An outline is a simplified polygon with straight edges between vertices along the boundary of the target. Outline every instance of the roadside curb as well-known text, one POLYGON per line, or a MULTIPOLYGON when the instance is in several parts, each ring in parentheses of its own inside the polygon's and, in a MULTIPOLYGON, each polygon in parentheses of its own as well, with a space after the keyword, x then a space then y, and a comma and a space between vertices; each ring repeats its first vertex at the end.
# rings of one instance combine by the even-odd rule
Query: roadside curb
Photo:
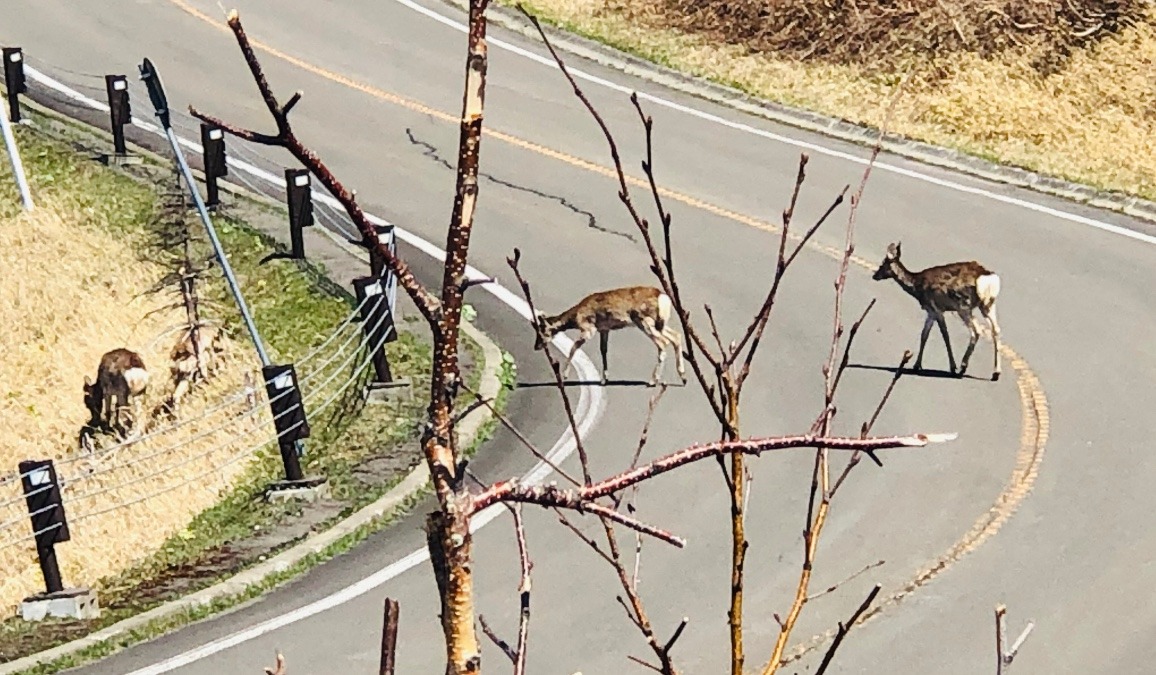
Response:
MULTIPOLYGON (((872 147, 879 140, 880 130, 837 118, 758 98, 734 87, 719 84, 697 76, 689 75, 605 44, 556 27, 542 19, 542 27, 555 47, 608 68, 670 89, 778 123, 813 132, 860 146, 872 147)), ((1113 211, 1156 224, 1156 202, 1122 192, 1099 189, 1053 176, 986 160, 968 153, 911 139, 894 133, 883 134, 882 149, 890 154, 989 181, 1027 189, 1092 207, 1113 211)), ((529 38, 536 44, 541 42, 538 32, 516 11, 493 4, 487 11, 487 21, 529 38)), ((461 11, 468 11, 468 3, 463 0, 441 0, 461 11)))
MULTIPOLYGON (((180 614, 188 614, 219 600, 240 595, 274 575, 287 571, 310 556, 319 554, 381 518, 389 515, 429 485, 429 471, 424 459, 408 475, 381 497, 322 532, 317 533, 288 549, 217 584, 164 604, 80 638, 0 665, 0 675, 14 675, 26 669, 55 661, 145 627, 156 621, 180 614)), ((483 399, 496 400, 502 389, 500 374, 503 363, 503 352, 494 341, 472 324, 464 320, 460 323, 462 332, 481 347, 483 356, 478 393, 483 399)), ((495 417, 488 406, 477 406, 456 424, 460 448, 471 448, 480 440, 484 426, 495 417)), ((21 103, 63 124, 78 125, 89 131, 87 124, 29 100, 21 103)), ((222 181, 220 188, 239 197, 270 205, 283 206, 268 197, 222 181)), ((349 255, 360 258, 363 251, 324 229, 349 255)), ((152 161, 166 161, 160 155, 130 142, 131 151, 152 161)), ((92 127, 91 132, 98 134, 103 130, 92 127)), ((201 172, 194 170, 196 177, 203 180, 201 172)))

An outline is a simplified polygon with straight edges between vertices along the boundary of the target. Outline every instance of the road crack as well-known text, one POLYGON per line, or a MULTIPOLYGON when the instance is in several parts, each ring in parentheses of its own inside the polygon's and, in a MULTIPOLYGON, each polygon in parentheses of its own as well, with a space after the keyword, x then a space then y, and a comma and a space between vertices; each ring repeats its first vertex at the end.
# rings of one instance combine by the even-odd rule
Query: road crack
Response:
MULTIPOLYGON (((569 201, 566 197, 549 193, 538 189, 517 184, 497 177, 485 172, 479 172, 480 176, 498 185, 514 190, 531 194, 545 200, 558 202, 563 207, 586 220, 586 226, 597 231, 624 238, 637 244, 637 240, 633 234, 605 227, 599 224, 595 215, 569 201)), ((447 169, 454 170, 454 166, 446 159, 442 157, 434 145, 417 137, 413 132, 412 128, 407 128, 406 133, 410 142, 421 149, 423 155, 447 169)))

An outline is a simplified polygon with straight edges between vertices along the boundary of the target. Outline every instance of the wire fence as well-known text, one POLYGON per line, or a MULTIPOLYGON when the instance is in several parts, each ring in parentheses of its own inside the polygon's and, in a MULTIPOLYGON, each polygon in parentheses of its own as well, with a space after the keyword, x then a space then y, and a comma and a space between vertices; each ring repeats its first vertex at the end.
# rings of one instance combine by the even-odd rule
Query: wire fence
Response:
MULTIPOLYGON (((64 506, 71 533, 70 550, 83 552, 71 558, 74 576, 98 558, 125 560, 140 551, 154 548, 172 533, 170 529, 141 527, 143 514, 175 510, 191 515, 212 505, 252 460, 276 455, 279 441, 303 422, 278 430, 278 419, 303 409, 307 418, 320 419, 325 412, 336 410, 354 394, 364 397, 363 385, 376 355, 393 336, 396 301, 396 277, 388 272, 383 282, 386 308, 369 327, 362 319, 373 296, 362 299, 329 334, 293 364, 298 374, 298 402, 274 416, 271 405, 295 392, 285 388, 270 399, 267 392, 272 380, 246 375, 242 381, 203 381, 173 421, 146 423, 131 436, 99 447, 60 453, 54 458, 60 489, 60 500, 29 513, 27 500, 54 488, 49 484, 24 493, 24 481, 32 472, 14 472, 0 477, 0 568, 8 573, 0 583, 0 598, 11 588, 37 586, 33 540, 59 523, 35 532, 29 527, 30 517, 64 506)), ((25 59, 34 76, 29 78, 26 96, 67 113, 74 110, 109 113, 105 75, 62 67, 28 54, 25 59)), ((226 146, 229 173, 223 180, 244 189, 275 198, 285 196, 284 164, 274 159, 270 148, 229 136, 226 146)), ((361 241, 361 234, 330 192, 315 184, 312 188, 316 222, 343 239, 361 241)), ((190 157, 199 159, 201 123, 170 101, 173 128, 190 157)), ((143 86, 130 75, 128 88, 135 112, 131 125, 146 132, 163 133, 151 120, 149 98, 143 86)), ((390 233, 385 244, 396 253, 396 239, 390 233)), ((234 368, 231 372, 248 373, 252 368, 234 368)))

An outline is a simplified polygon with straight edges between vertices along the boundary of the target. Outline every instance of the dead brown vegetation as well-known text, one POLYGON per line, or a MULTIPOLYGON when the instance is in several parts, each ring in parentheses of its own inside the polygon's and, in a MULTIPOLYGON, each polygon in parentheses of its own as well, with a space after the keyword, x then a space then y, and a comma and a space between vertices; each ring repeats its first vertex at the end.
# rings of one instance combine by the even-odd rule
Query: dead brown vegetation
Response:
MULTIPOLYGON (((930 52, 906 59, 883 55, 874 61, 845 63, 819 57, 803 58, 796 52, 752 49, 750 45, 726 41, 704 29, 705 22, 689 23, 668 5, 637 0, 533 0, 533 10, 549 21, 689 74, 732 86, 763 99, 812 111, 876 129, 883 124, 883 111, 905 74, 904 95, 896 107, 889 128, 895 134, 1099 188, 1156 199, 1156 94, 1151 65, 1156 59, 1156 8, 1150 3, 1128 3, 1120 16, 1141 15, 1131 24, 1121 19, 1113 32, 1102 30, 1084 40, 1084 48, 1052 49, 1029 43, 986 56, 968 50, 934 57, 930 52)), ((831 37, 839 26, 833 22, 817 30, 831 37)), ((962 6, 958 0, 944 0, 945 7, 962 6)), ((1048 5, 1064 6, 1063 0, 1048 5)))
MULTIPOLYGON (((1037 51, 1039 68, 1051 69, 1074 49, 1083 48, 1106 35, 1114 34, 1139 20, 1148 4, 1141 0, 663 0, 668 25, 690 32, 705 33, 721 41, 741 45, 753 51, 774 53, 782 57, 860 65, 876 71, 905 63, 929 62, 959 52, 971 52, 987 58, 1009 49, 1029 47, 1037 51)), ((640 5, 625 3, 618 8, 626 10, 640 5)))
MULTIPOLYGON (((58 549, 65 582, 88 582, 121 570, 148 553, 186 525, 191 516, 211 505, 245 464, 241 460, 225 467, 224 462, 268 435, 262 428, 247 436, 232 416, 244 410, 244 400, 156 437, 108 451, 116 440, 99 438, 95 453, 77 452, 77 434, 89 417, 82 400, 83 376, 94 376, 103 352, 123 345, 140 352, 152 375, 143 410, 152 411, 172 391, 166 358, 178 335, 164 332, 185 320, 183 307, 158 307, 167 299, 144 293, 167 270, 162 264, 141 260, 134 240, 104 227, 98 216, 59 196, 39 204, 36 211, 0 222, 0 267, 5 281, 0 287, 0 377, 6 391, 0 399, 0 416, 5 422, 5 442, 0 453, 0 475, 14 472, 22 459, 56 458, 69 521, 87 520, 72 531, 72 541, 58 549)), ((32 543, 19 480, 0 481, 0 568, 5 572, 0 588, 0 606, 10 606, 44 586, 32 543)), ((242 387, 244 349, 230 344, 230 354, 222 363, 221 376, 194 390, 182 415, 193 419, 242 387)))

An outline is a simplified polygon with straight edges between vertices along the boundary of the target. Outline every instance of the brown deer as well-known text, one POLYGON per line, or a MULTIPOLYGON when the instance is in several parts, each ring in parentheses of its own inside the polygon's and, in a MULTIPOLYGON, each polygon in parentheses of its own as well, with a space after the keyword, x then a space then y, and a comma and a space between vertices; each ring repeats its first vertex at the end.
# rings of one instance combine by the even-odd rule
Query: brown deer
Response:
POLYGON ((607 382, 607 353, 609 333, 633 324, 649 337, 658 349, 657 364, 648 385, 656 386, 666 358, 666 347, 674 346, 677 370, 684 385, 687 381, 681 348, 681 337, 670 323, 673 306, 670 297, 656 287, 634 286, 592 293, 562 313, 553 316, 539 315, 537 321, 538 335, 534 349, 544 349, 547 339, 565 330, 575 329, 580 332, 569 353, 563 378, 569 374, 573 358, 578 349, 597 332, 600 336, 600 349, 602 360, 601 383, 603 387, 607 382))
POLYGON ((150 379, 150 375, 141 356, 137 353, 124 348, 118 348, 104 354, 100 362, 95 383, 85 375, 84 388, 84 401, 91 415, 90 426, 100 424, 107 429, 115 416, 117 428, 123 429, 120 415, 123 407, 132 402, 134 408, 133 419, 135 425, 140 419, 140 398, 146 390, 150 379))
POLYGON ((170 351, 170 372, 175 385, 170 401, 173 410, 192 383, 213 373, 216 367, 217 355, 223 351, 222 336, 221 330, 215 326, 203 325, 197 329, 197 344, 194 344, 192 329, 186 329, 181 338, 170 351))
POLYGON ((970 342, 960 364, 958 375, 962 377, 979 338, 979 325, 972 313, 977 308, 990 324, 994 351, 992 380, 998 380, 1001 373, 999 353, 999 326, 997 321, 995 305, 1000 289, 1000 277, 976 261, 958 262, 931 267, 915 272, 908 270, 901 261, 901 243, 892 243, 888 248, 886 255, 873 276, 874 280, 894 279, 902 289, 917 300, 927 314, 921 334, 919 350, 914 366, 915 370, 921 370, 923 353, 933 323, 937 323, 945 343, 952 374, 956 372, 956 364, 943 314, 950 311, 958 314, 970 331, 970 342))

